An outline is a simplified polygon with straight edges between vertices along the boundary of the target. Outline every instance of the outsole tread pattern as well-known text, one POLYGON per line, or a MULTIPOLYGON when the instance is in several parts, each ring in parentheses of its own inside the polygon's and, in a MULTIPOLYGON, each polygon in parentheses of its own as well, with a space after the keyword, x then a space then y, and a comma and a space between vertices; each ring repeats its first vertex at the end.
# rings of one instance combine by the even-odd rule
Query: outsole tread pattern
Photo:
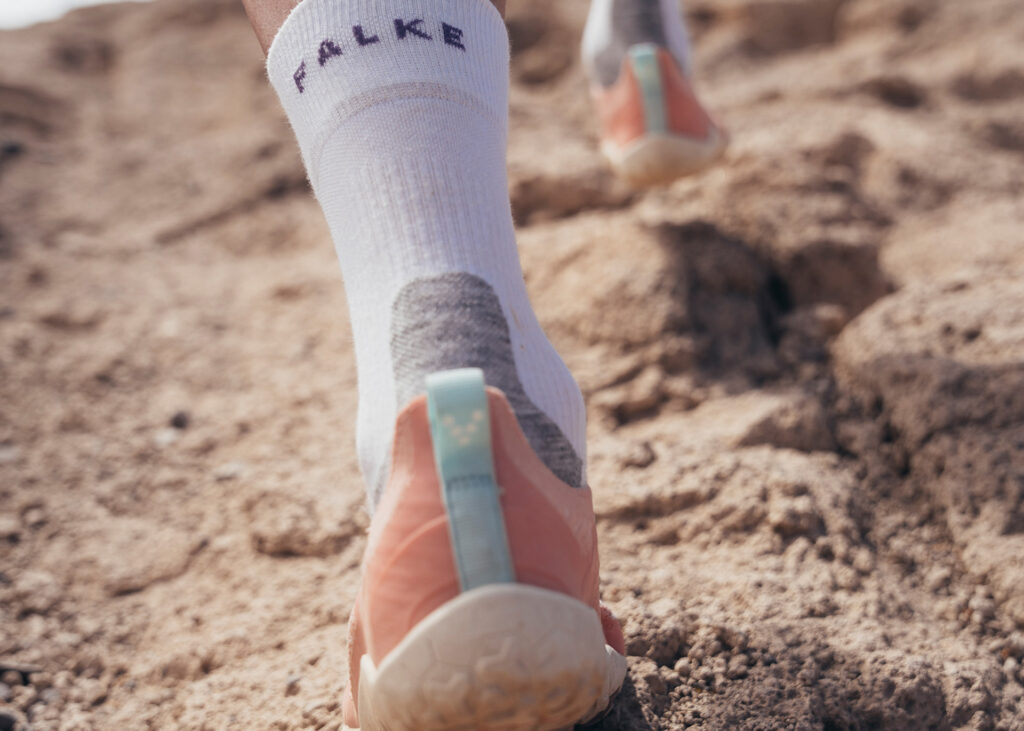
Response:
POLYGON ((600 622, 591 608, 565 595, 522 585, 485 587, 462 595, 427 618, 376 669, 367 655, 362 659, 359 705, 363 731, 534 731, 566 728, 602 710, 625 676, 625 659, 605 646, 600 622))

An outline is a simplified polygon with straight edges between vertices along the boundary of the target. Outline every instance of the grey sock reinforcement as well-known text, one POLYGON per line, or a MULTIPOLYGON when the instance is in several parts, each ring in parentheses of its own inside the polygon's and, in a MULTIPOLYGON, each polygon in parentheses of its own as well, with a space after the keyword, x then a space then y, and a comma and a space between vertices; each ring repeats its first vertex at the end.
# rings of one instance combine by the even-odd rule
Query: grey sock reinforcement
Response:
POLYGON ((391 348, 397 399, 402 405, 425 391, 425 377, 433 372, 474 366, 483 370, 486 384, 504 391, 532 448, 554 474, 573 487, 582 487, 582 461, 559 427, 528 398, 516 370, 509 331, 499 300, 493 289, 482 278, 463 272, 456 272, 410 282, 399 292, 392 309, 391 348))

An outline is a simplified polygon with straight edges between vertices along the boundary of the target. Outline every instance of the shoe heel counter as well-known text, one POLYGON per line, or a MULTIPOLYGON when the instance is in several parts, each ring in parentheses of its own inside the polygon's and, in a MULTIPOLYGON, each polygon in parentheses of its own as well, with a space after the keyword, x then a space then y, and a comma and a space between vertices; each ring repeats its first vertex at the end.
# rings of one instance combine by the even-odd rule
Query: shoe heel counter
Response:
POLYGON ((644 135, 646 130, 645 112, 642 93, 639 82, 633 70, 631 60, 627 57, 623 62, 617 80, 609 87, 592 86, 591 90, 602 131, 602 139, 618 147, 623 147, 644 135))
POLYGON ((532 449, 509 403, 499 391, 488 389, 491 415, 495 472, 501 495, 500 499, 517 582, 566 594, 596 608, 598 604, 598 574, 597 539, 590 487, 573 488, 552 473, 532 449))
POLYGON ((480 369, 461 369, 430 374, 426 379, 426 395, 413 400, 403 410, 396 423, 389 482, 383 496, 367 550, 362 598, 367 650, 375 661, 383 658, 423 617, 460 594, 489 584, 510 583, 516 580, 494 468, 489 398, 480 369))
POLYGON ((705 139, 709 137, 714 125, 697 98, 691 83, 679 67, 674 57, 666 49, 657 49, 656 56, 652 61, 656 65, 663 91, 662 95, 663 117, 669 133, 681 134, 696 139, 705 139))
POLYGON ((563 593, 597 608, 598 574, 595 533, 590 488, 574 488, 558 479, 532 450, 506 397, 498 390, 484 387, 481 372, 472 385, 457 377, 454 384, 430 380, 427 396, 417 397, 402 411, 396 423, 390 478, 377 511, 367 550, 361 606, 367 652, 376 663, 384 658, 414 626, 436 609, 466 591, 489 584, 519 582, 563 593))
POLYGON ((434 609, 460 593, 431 444, 426 396, 419 396, 403 407, 396 421, 389 478, 374 515, 362 570, 363 582, 359 601, 363 636, 368 654, 378 663, 410 629, 434 609))

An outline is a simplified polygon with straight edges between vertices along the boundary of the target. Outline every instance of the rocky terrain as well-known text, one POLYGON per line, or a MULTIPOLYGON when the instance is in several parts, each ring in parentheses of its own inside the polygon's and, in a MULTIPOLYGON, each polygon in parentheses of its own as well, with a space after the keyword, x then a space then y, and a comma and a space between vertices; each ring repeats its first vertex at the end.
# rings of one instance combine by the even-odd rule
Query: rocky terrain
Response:
MULTIPOLYGON (((1024 729, 1024 30, 1019 0, 689 0, 699 87, 735 139, 727 159, 711 171, 663 190, 633 191, 612 177, 602 163, 576 50, 587 0, 512 0, 508 22, 513 47, 510 188, 528 285, 542 321, 579 380, 589 402, 591 475, 602 542, 604 597, 623 619, 631 661, 628 684, 602 729, 1024 729)), ((85 9, 56 22, 0 34, 0 729, 339 729, 346 629, 368 520, 354 453, 355 372, 342 288, 328 235, 239 3, 226 0, 160 0, 85 9)))

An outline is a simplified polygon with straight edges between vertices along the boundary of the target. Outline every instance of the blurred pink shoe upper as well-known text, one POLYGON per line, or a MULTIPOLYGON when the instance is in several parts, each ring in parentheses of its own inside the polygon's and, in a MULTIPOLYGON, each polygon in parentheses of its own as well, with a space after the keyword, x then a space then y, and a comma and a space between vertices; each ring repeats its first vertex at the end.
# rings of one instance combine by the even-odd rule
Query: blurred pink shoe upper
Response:
MULTIPOLYGON (((652 125, 645 117, 643 93, 627 57, 622 66, 618 80, 609 87, 592 86, 592 93, 599 118, 603 140, 621 148, 644 136, 652 125)), ((699 141, 706 140, 716 126, 698 100, 690 82, 680 70, 674 58, 667 49, 658 49, 657 57, 661 80, 661 90, 666 118, 665 125, 669 132, 699 141)))

